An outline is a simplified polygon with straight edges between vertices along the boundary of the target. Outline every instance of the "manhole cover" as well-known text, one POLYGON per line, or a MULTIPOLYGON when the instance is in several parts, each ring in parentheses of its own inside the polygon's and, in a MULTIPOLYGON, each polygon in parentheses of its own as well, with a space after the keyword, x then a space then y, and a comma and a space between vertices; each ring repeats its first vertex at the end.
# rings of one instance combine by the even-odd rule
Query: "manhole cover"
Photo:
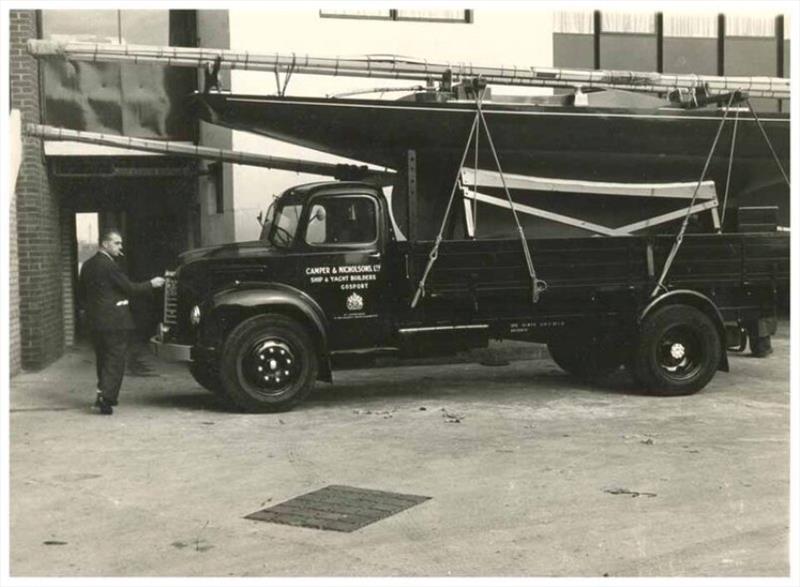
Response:
POLYGON ((283 524, 344 532, 351 532, 384 518, 391 516, 429 499, 429 497, 388 492, 337 485, 333 485, 292 499, 272 507, 249 514, 244 518, 283 524))

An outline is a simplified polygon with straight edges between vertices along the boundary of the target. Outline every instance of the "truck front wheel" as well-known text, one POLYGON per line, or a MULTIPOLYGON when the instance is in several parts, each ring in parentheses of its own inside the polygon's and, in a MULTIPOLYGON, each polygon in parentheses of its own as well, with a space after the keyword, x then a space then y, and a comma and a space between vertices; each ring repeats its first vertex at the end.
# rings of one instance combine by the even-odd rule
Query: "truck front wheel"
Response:
POLYGON ((721 358, 721 341, 715 324, 705 313, 692 306, 676 304, 659 308, 644 319, 641 327, 638 348, 633 359, 633 368, 635 379, 654 395, 673 396, 691 394, 701 389, 711 380, 719 366, 721 358))
POLYGON ((243 410, 251 412, 275 412, 289 410, 309 395, 317 376, 318 360, 311 338, 304 327, 293 319, 277 314, 269 314, 250 318, 238 325, 230 334, 224 345, 221 360, 220 377, 224 389, 233 401, 243 410))
POLYGON ((190 373, 196 382, 207 390, 217 393, 221 386, 219 375, 210 367, 207 364, 194 361, 189 363, 189 369, 190 373))
POLYGON ((218 371, 211 365, 194 361, 189 363, 189 371, 195 381, 204 388, 221 398, 228 400, 230 399, 223 388, 218 371))

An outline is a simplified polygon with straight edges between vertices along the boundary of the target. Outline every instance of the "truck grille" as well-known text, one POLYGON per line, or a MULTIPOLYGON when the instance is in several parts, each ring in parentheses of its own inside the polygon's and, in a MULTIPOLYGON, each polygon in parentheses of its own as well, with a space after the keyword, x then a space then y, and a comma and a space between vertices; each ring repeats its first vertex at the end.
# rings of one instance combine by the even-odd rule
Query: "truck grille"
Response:
POLYGON ((177 324, 177 311, 178 307, 177 284, 175 277, 175 272, 171 271, 166 271, 164 277, 165 277, 164 292, 164 304, 163 321, 164 325, 173 325, 177 324))

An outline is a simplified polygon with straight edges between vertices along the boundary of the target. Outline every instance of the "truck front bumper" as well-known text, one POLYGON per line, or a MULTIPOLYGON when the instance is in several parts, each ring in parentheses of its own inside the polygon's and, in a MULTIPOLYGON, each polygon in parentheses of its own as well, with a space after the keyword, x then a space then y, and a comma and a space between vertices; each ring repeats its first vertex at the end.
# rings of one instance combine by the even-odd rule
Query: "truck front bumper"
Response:
POLYGON ((191 353, 192 346, 164 342, 160 335, 155 335, 150 340, 150 346, 153 353, 160 358, 167 361, 180 362, 187 362, 192 360, 191 353))

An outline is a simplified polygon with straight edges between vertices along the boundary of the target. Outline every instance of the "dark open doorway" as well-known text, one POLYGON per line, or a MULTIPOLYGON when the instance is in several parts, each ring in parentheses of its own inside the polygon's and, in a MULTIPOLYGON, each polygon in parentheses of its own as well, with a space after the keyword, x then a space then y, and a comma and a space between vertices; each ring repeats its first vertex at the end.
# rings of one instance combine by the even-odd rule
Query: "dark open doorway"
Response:
MULTIPOLYGON (((104 158, 63 158, 51 164, 51 170, 61 197, 63 213, 74 217, 76 255, 73 283, 77 286, 80 264, 97 252, 99 235, 111 228, 119 230, 124 242, 124 257, 118 261, 132 281, 144 281, 176 267, 178 254, 194 245, 190 242, 197 213, 196 195, 197 189, 196 171, 193 163, 162 158, 104 158)), ((134 339, 143 342, 153 335, 161 318, 162 292, 155 289, 152 295, 130 300, 137 328, 134 339)), ((85 341, 87 334, 78 311, 75 336, 85 341)))

